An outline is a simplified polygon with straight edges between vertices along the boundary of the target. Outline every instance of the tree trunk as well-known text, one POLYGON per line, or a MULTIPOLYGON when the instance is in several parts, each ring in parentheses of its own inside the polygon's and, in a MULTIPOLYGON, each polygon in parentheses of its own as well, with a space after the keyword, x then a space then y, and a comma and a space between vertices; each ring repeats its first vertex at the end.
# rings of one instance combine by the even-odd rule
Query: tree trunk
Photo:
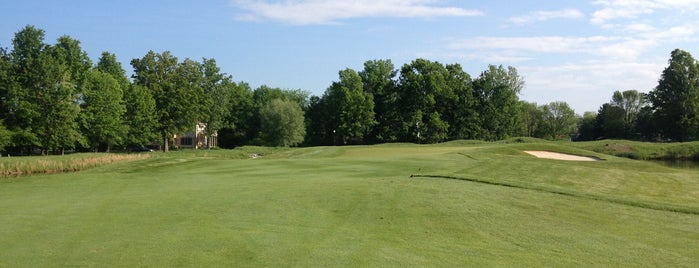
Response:
POLYGON ((168 137, 167 133, 164 133, 164 150, 162 151, 167 152, 169 151, 169 146, 168 137))
POLYGON ((108 144, 107 143, 106 152, 106 153, 110 153, 110 147, 112 147, 108 144))

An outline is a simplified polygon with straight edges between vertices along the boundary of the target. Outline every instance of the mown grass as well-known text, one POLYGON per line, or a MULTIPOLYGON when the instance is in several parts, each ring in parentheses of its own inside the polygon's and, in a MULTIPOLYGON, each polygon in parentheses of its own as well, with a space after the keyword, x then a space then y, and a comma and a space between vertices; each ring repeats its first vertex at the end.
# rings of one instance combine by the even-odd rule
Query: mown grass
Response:
POLYGON ((92 266, 305 267, 381 267, 546 266, 695 267, 699 260, 699 215, 658 208, 649 209, 635 204, 652 204, 693 211, 699 209, 699 171, 691 169, 679 169, 597 153, 563 143, 542 142, 487 143, 471 141, 437 145, 394 145, 284 149, 248 147, 237 150, 185 151, 154 155, 148 159, 93 168, 83 172, 0 179, 0 267, 92 266), (605 160, 596 162, 573 162, 539 159, 521 152, 525 150, 546 150, 596 156, 605 160), (414 174, 478 179, 471 181, 436 178, 409 178, 414 174), (628 200, 636 203, 627 204, 613 200, 628 200), (263 155, 256 159, 249 158, 250 154, 263 155))

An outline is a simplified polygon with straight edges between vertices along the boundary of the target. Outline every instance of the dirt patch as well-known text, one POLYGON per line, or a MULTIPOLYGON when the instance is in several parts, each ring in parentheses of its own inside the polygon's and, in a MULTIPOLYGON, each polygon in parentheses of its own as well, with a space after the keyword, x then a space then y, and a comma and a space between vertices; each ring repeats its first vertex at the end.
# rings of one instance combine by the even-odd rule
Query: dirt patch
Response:
POLYGON ((605 144, 605 147, 609 150, 614 151, 612 152, 627 153, 631 152, 634 150, 630 147, 632 146, 621 144, 605 144))
POLYGON ((546 151, 523 151, 538 158, 540 158, 551 159, 569 161, 598 161, 599 159, 594 157, 574 155, 568 154, 558 153, 546 151))

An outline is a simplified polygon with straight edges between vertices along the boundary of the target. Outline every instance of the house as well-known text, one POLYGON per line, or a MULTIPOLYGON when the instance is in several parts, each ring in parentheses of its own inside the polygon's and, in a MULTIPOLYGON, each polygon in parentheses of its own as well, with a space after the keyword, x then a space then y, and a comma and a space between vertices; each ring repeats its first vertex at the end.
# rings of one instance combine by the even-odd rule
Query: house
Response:
POLYGON ((206 129, 206 123, 197 123, 193 131, 190 131, 183 134, 174 134, 174 146, 177 148, 184 148, 205 149, 217 147, 217 132, 207 136, 205 131, 206 129))

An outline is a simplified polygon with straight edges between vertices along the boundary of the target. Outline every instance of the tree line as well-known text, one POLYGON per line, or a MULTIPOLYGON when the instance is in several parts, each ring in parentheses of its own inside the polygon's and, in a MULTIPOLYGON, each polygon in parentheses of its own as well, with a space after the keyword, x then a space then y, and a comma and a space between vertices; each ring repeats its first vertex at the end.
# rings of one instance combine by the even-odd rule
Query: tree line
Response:
POLYGON ((539 105, 518 99, 525 82, 515 68, 491 65, 474 79, 457 64, 444 64, 419 58, 396 69, 390 60, 365 61, 363 70, 344 69, 321 96, 312 96, 304 90, 287 90, 263 86, 253 89, 246 82, 235 82, 231 75, 221 72, 214 59, 181 60, 167 51, 160 53, 149 51, 142 57, 129 61, 134 73, 130 79, 114 54, 105 51, 94 65, 77 40, 61 35, 53 45, 44 42, 45 31, 28 25, 14 35, 11 51, 0 47, 0 147, 15 153, 61 153, 67 150, 109 151, 113 148, 157 144, 167 152, 175 134, 190 130, 199 122, 207 124, 207 134, 217 133, 219 146, 229 148, 249 144, 273 146, 367 144, 394 142, 432 143, 458 139, 498 140, 515 136, 585 140, 612 138, 685 141, 697 139, 699 134, 699 65, 688 52, 674 50, 657 86, 648 95, 632 90, 614 93, 611 102, 603 105, 597 113, 590 112, 580 117, 564 101, 539 105))
POLYGON ((663 71, 656 87, 646 94, 635 90, 619 91, 614 92, 610 102, 602 105, 597 113, 591 112, 585 113, 580 120, 577 137, 579 140, 608 139, 628 139, 652 141, 690 141, 699 140, 699 62, 688 52, 677 49, 672 52, 667 66, 663 71))

